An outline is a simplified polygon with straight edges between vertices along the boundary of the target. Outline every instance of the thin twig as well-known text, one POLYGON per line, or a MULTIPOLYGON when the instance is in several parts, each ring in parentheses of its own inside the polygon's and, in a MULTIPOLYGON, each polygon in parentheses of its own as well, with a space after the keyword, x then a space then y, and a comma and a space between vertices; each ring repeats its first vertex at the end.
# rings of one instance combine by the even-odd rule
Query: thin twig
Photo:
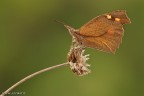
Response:
POLYGON ((63 66, 70 64, 67 62, 66 63, 55 65, 51 67, 46 68, 36 72, 22 79, 13 85, 1 94, 0 96, 3 96, 7 94, 12 90, 18 86, 19 85, 28 80, 37 75, 50 70, 63 66))

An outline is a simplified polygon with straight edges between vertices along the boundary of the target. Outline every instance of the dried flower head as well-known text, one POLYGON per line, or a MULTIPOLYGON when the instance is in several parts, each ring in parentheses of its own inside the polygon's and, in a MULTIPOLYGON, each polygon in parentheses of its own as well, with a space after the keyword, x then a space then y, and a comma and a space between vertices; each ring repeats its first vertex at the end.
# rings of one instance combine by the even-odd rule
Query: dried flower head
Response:
POLYGON ((84 55, 85 48, 78 44, 77 43, 75 39, 73 39, 72 47, 71 48, 69 53, 68 54, 68 61, 70 65, 71 70, 76 74, 80 76, 85 75, 91 72, 88 68, 90 65, 85 62, 90 58, 88 57, 89 55, 90 54, 86 55, 84 55))

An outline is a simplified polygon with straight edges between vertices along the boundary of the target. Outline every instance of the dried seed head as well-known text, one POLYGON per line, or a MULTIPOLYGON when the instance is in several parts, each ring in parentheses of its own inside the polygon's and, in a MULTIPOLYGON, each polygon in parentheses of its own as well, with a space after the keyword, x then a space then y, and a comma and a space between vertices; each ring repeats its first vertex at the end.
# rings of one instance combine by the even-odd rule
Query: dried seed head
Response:
POLYGON ((76 74, 80 76, 85 75, 91 72, 90 71, 88 68, 90 65, 85 62, 89 59, 88 56, 90 55, 84 55, 84 50, 85 52, 84 48, 79 45, 76 47, 77 46, 72 46, 72 47, 68 55, 68 59, 70 66, 71 70, 76 74))

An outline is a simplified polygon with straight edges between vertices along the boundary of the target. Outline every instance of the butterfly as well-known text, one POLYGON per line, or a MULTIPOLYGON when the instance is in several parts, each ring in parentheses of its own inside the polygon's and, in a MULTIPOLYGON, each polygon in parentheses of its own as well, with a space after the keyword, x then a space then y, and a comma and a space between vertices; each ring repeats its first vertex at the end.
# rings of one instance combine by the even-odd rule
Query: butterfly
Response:
POLYGON ((119 47, 120 43, 122 43, 122 38, 124 33, 123 26, 124 24, 128 24, 131 23, 131 22, 127 15, 125 10, 118 10, 116 11, 115 11, 98 16, 94 18, 87 23, 83 25, 83 26, 78 29, 75 29, 68 25, 64 24, 64 25, 68 30, 70 34, 74 37, 81 46, 93 48, 98 50, 110 53, 115 53, 117 48, 119 47))

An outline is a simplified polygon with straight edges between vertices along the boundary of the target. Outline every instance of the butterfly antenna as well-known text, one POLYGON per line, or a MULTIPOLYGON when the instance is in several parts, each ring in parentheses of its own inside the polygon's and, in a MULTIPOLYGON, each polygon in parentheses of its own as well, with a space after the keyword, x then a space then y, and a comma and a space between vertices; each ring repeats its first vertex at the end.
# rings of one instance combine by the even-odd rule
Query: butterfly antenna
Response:
POLYGON ((54 20, 57 22, 64 25, 64 27, 68 29, 68 30, 73 29, 72 27, 58 20, 54 20))
POLYGON ((61 24, 66 25, 65 23, 59 20, 54 20, 57 22, 61 24))

